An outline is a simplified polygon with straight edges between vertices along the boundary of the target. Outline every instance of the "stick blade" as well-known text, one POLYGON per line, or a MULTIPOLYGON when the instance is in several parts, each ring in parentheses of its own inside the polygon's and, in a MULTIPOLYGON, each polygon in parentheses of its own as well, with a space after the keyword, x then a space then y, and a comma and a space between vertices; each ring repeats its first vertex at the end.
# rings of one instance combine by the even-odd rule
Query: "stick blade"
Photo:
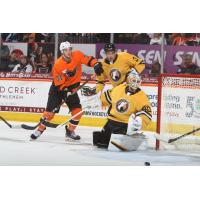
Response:
POLYGON ((52 128, 56 128, 61 124, 56 124, 48 122, 44 122, 43 124, 48 127, 52 128))
POLYGON ((20 125, 11 125, 12 127, 10 128, 15 129, 21 129, 23 127, 20 125))
POLYGON ((176 138, 171 138, 173 139, 169 139, 168 143, 171 143, 177 141, 175 140, 179 140, 176 138))
POLYGON ((162 142, 169 143, 169 139, 166 138, 159 134, 155 133, 154 136, 156 139, 162 142))
POLYGON ((35 130, 38 126, 39 125, 35 126, 30 126, 25 124, 21 124, 21 128, 28 130, 35 130))

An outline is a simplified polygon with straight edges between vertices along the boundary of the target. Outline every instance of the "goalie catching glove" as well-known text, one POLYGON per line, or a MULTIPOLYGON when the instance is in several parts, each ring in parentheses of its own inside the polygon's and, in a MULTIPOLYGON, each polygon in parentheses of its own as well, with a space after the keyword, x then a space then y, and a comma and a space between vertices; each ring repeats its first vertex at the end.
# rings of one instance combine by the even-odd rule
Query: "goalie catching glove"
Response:
POLYGON ((142 127, 142 118, 140 116, 136 116, 136 118, 134 114, 132 114, 129 118, 128 124, 127 135, 132 135, 137 133, 141 131, 142 127))

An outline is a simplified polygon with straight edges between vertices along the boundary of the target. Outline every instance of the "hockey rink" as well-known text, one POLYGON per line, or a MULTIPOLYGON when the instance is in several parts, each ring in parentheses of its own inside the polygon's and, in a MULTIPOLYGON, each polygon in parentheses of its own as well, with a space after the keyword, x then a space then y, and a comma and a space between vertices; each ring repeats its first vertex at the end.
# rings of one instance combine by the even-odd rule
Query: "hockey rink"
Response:
MULTIPOLYGON (((200 153, 169 150, 161 150, 157 151, 153 148, 155 140, 151 133, 146 133, 150 139, 148 141, 148 147, 146 150, 143 146, 140 150, 133 152, 122 152, 103 150, 92 146, 92 131, 99 130, 99 128, 91 127, 78 127, 77 132, 82 138, 81 143, 70 143, 65 141, 64 134, 64 129, 56 129, 48 128, 44 134, 36 141, 30 141, 29 137, 32 131, 21 129, 11 129, 5 125, 1 120, 0 123, 0 165, 4 166, 7 165, 24 165, 22 166, 31 165, 54 166, 58 165, 65 166, 80 165, 84 166, 88 165, 117 166, 123 165, 128 166, 144 166, 144 162, 150 162, 152 166, 169 165, 192 165, 200 165, 200 153)), ((9 122, 12 124, 17 124, 13 122, 9 122)))

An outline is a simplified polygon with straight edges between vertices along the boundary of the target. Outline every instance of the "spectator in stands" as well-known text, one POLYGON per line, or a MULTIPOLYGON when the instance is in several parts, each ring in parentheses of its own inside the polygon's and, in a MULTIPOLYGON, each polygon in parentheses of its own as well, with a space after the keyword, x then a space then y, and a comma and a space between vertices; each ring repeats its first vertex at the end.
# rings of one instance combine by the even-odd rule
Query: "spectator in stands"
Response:
POLYGON ((28 52, 29 52, 29 55, 28 56, 32 64, 34 64, 35 59, 36 57, 38 46, 38 44, 37 43, 33 43, 31 44, 30 44, 28 52))
POLYGON ((200 74, 200 69, 197 65, 192 62, 192 55, 188 54, 184 54, 182 58, 183 58, 183 60, 182 65, 178 66, 176 67, 178 67, 177 72, 177 74, 200 74))
POLYGON ((190 46, 194 46, 198 45, 196 34, 192 33, 175 33, 173 34, 172 35, 173 45, 177 45, 190 46))
POLYGON ((20 55, 20 63, 16 65, 12 72, 27 73, 31 73, 33 72, 33 68, 30 63, 27 56, 22 55, 21 57, 20 55))
POLYGON ((24 33, 23 36, 23 42, 27 42, 31 43, 35 42, 35 33, 24 33))
MULTIPOLYGON (((153 36, 150 41, 150 45, 161 45, 162 43, 162 34, 160 33, 154 33, 153 36)), ((166 44, 166 39, 164 39, 164 44, 166 44)))
POLYGON ((135 44, 149 44, 150 40, 150 38, 148 34, 144 33, 135 33, 134 35, 133 33, 132 43, 135 44))
POLYGON ((43 46, 42 48, 41 46, 37 48, 35 61, 36 63, 36 64, 41 62, 42 55, 43 51, 43 46))
POLYGON ((18 62, 19 63, 20 58, 23 54, 24 55, 22 50, 20 49, 14 49, 12 52, 16 54, 16 59, 18 62))
POLYGON ((42 63, 41 62, 41 59, 43 51, 43 47, 39 47, 38 43, 32 43, 29 51, 29 58, 30 60, 32 65, 36 68, 38 64, 42 63))
POLYGON ((153 62, 153 63, 149 72, 149 77, 158 77, 160 75, 161 71, 161 64, 157 61, 153 62))
POLYGON ((3 42, 4 41, 0 40, 1 45, 0 46, 1 46, 0 53, 0 71, 5 71, 7 67, 7 65, 9 58, 10 51, 7 45, 3 44, 3 42))
POLYGON ((182 33, 173 33, 172 36, 172 44, 175 45, 186 45, 185 33, 184 35, 184 33, 180 34, 182 33))
POLYGON ((37 42, 54 42, 54 35, 56 34, 50 33, 36 33, 35 40, 37 42))
POLYGON ((168 45, 172 45, 173 41, 172 40, 172 33, 165 33, 165 37, 167 44, 168 45))
POLYGON ((200 43, 200 33, 196 33, 196 41, 199 47, 200 43))
POLYGON ((23 40, 23 33, 2 33, 2 38, 3 38, 5 42, 22 42, 23 40))
POLYGON ((9 72, 13 71, 14 67, 18 64, 19 64, 18 60, 17 59, 17 53, 15 50, 11 52, 8 63, 7 62, 7 67, 5 71, 9 72))
POLYGON ((23 36, 22 41, 25 42, 29 42, 29 33, 24 33, 23 36))
POLYGON ((35 42, 41 43, 44 42, 52 42, 52 40, 55 34, 49 33, 25 33, 23 36, 23 41, 26 42, 32 43, 35 42))
POLYGON ((189 46, 197 46, 198 45, 197 38, 197 34, 195 33, 187 33, 185 34, 186 40, 186 45, 189 46))
POLYGON ((48 54, 43 53, 41 59, 41 63, 38 64, 36 68, 36 73, 50 73, 52 68, 52 66, 49 61, 49 59, 47 55, 48 54))

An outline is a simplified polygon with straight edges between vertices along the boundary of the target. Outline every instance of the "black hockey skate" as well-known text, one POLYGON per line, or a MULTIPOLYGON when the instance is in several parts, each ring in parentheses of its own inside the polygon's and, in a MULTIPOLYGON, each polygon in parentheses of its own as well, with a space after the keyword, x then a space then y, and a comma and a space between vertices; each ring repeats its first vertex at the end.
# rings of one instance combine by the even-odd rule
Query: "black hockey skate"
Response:
POLYGON ((71 141, 75 140, 79 140, 82 138, 78 135, 74 133, 76 132, 68 130, 68 127, 67 126, 65 127, 66 131, 66 135, 65 133, 66 139, 67 140, 71 140, 71 141))
POLYGON ((31 134, 30 138, 32 139, 30 140, 36 140, 37 138, 41 136, 41 134, 45 131, 41 131, 37 130, 35 132, 31 134))

